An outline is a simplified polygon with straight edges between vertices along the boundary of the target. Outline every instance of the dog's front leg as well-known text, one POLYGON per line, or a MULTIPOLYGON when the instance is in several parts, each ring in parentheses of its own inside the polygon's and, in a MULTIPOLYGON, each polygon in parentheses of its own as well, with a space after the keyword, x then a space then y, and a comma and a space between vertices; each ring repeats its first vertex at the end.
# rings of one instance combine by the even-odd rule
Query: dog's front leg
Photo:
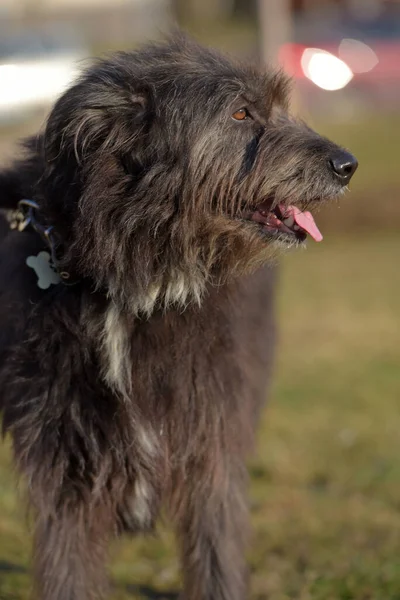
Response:
POLYGON ((204 481, 205 474, 195 470, 187 477, 184 489, 185 497, 181 507, 181 512, 178 516, 184 579, 184 600, 242 600, 246 597, 247 583, 247 572, 245 560, 245 545, 248 528, 248 518, 245 498, 244 469, 240 466, 211 481, 204 481))
POLYGON ((0 387, 3 403, 3 431, 12 435, 15 463, 25 480, 35 528, 34 556, 36 597, 41 600, 99 600, 107 588, 105 563, 107 542, 117 529, 117 505, 123 493, 126 469, 124 440, 129 438, 129 421, 123 413, 119 422, 119 400, 103 385, 97 367, 89 359, 91 346, 89 335, 75 316, 80 314, 82 299, 73 288, 64 288, 42 301, 28 321, 24 340, 10 352, 0 372, 0 387))
MULTIPOLYGON (((64 421, 49 420, 47 427, 45 419, 39 430, 35 428, 32 418, 27 428, 27 411, 24 419, 14 424, 14 448, 16 460, 28 483, 28 496, 34 519, 34 533, 33 556, 35 597, 39 600, 100 600, 106 596, 108 585, 106 571, 107 545, 111 537, 116 534, 117 522, 115 505, 119 496, 120 481, 115 482, 115 477, 107 469, 112 462, 112 457, 105 452, 100 456, 87 454, 102 440, 93 438, 96 431, 88 429, 88 436, 92 435, 93 446, 89 446, 87 438, 78 436, 82 432, 72 426, 65 409, 64 421), (101 461, 97 469, 95 463, 97 459, 101 461)), ((77 416, 78 408, 71 398, 71 411, 77 416)), ((39 415, 41 406, 37 405, 39 415)))

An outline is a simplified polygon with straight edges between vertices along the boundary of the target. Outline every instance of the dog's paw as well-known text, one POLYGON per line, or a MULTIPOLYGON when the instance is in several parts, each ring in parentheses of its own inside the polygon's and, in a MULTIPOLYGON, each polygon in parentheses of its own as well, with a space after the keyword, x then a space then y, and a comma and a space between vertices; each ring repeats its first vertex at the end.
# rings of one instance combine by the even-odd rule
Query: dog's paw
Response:
POLYGON ((37 277, 37 285, 39 288, 44 290, 49 288, 52 284, 56 285, 60 283, 61 279, 57 272, 53 268, 50 261, 51 258, 49 253, 44 251, 40 251, 37 256, 29 256, 26 260, 27 266, 33 269, 37 277))

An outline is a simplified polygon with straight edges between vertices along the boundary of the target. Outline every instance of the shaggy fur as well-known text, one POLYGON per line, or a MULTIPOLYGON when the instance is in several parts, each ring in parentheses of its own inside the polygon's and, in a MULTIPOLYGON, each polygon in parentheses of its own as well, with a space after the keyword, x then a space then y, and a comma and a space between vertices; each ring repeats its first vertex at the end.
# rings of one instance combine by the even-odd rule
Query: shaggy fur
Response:
POLYGON ((247 527, 245 459, 251 446, 258 413, 265 397, 274 340, 272 300, 275 270, 265 264, 279 249, 299 242, 263 228, 250 218, 259 205, 295 204, 303 209, 338 196, 344 185, 328 163, 339 148, 287 114, 287 81, 281 73, 264 72, 234 63, 179 36, 164 43, 99 61, 54 105, 43 134, 26 144, 27 156, 0 175, 1 207, 13 209, 22 197, 39 203, 39 220, 54 227, 58 270, 69 272, 74 285, 59 284, 46 291, 38 289, 34 272, 25 265, 26 257, 44 248, 42 239, 33 230, 7 233, 0 248, 0 384, 4 431, 12 435, 16 463, 25 480, 35 519, 34 553, 37 596, 42 600, 91 600, 102 598, 107 590, 105 567, 107 544, 119 531, 140 532, 152 530, 162 503, 168 508, 181 544, 185 598, 193 600, 238 600, 246 597, 246 570, 244 556, 247 527), (244 106, 249 110, 242 122, 231 117, 244 106))

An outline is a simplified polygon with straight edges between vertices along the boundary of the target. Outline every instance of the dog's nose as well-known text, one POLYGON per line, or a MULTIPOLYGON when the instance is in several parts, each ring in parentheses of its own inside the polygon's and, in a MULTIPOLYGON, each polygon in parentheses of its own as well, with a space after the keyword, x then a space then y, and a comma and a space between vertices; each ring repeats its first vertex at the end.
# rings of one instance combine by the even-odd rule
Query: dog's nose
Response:
POLYGON ((340 179, 345 186, 349 182, 356 170, 358 166, 358 161, 351 153, 341 150, 332 156, 329 162, 334 172, 340 179))

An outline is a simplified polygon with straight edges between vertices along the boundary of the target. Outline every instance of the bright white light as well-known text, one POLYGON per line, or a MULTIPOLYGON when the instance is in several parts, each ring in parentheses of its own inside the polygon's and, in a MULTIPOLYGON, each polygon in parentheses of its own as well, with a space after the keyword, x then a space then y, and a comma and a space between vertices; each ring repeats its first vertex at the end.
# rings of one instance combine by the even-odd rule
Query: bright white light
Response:
POLYGON ((363 42, 353 39, 343 39, 339 46, 339 55, 342 60, 346 62, 354 73, 362 73, 370 71, 378 64, 379 60, 376 54, 372 48, 363 42))
POLYGON ((353 77, 353 73, 347 64, 329 52, 320 49, 312 48, 308 48, 302 53, 301 64, 305 76, 318 86, 323 89, 331 91, 341 89, 345 87, 350 82, 353 77))
POLYGON ((30 62, 15 64, 6 64, 0 65, 0 109, 11 109, 24 106, 28 106, 32 104, 46 104, 54 100, 73 80, 77 74, 77 70, 71 61, 59 59, 58 60, 30 62))

